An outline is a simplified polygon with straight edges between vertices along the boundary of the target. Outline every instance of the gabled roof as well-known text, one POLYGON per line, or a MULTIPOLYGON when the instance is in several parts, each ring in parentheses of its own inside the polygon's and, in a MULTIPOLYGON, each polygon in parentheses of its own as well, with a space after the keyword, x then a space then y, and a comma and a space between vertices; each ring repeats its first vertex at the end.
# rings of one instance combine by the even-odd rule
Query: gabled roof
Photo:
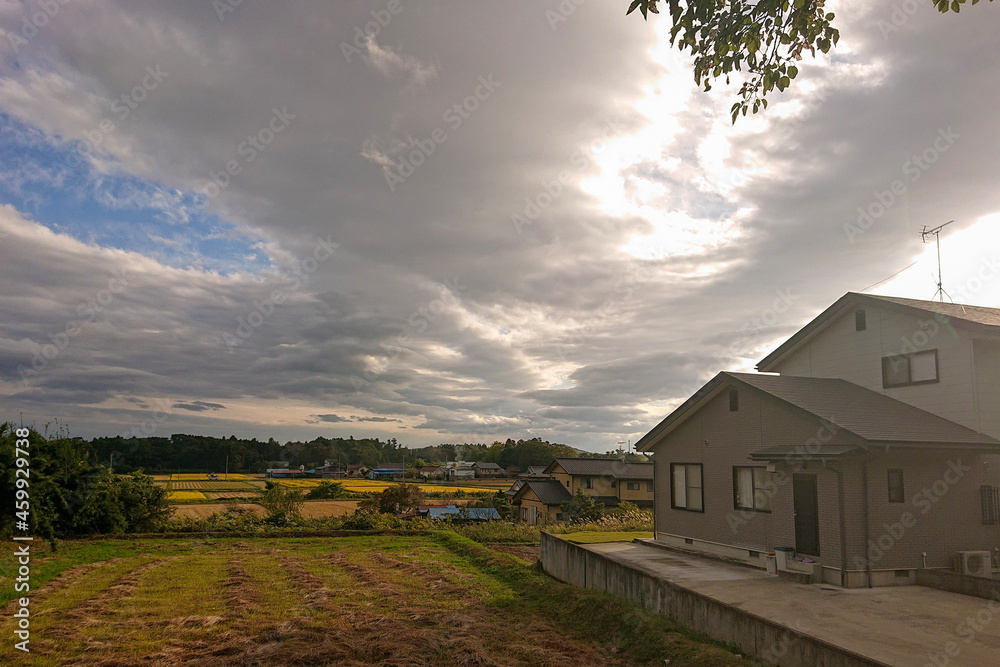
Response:
POLYGON ((483 470, 487 469, 496 470, 502 470, 501 466, 497 463, 481 462, 477 462, 472 464, 473 467, 483 470))
POLYGON ((1000 447, 1000 441, 956 423, 879 393, 841 379, 721 372, 636 443, 638 449, 647 450, 678 425, 694 414, 709 400, 728 387, 743 388, 764 393, 868 442, 952 445, 969 445, 988 448, 1000 447))
POLYGON ((545 473, 550 473, 557 464, 571 476, 609 476, 615 479, 646 480, 653 480, 653 463, 624 463, 618 459, 557 458, 545 468, 545 473))
POLYGON ((778 362, 810 340, 835 320, 852 310, 865 307, 884 308, 918 317, 933 318, 959 328, 968 329, 980 334, 991 335, 1000 335, 1000 308, 996 308, 864 294, 849 292, 821 313, 756 365, 757 370, 764 372, 773 370, 778 362))
POLYGON ((572 499, 572 496, 562 483, 552 480, 525 480, 524 484, 515 494, 512 501, 518 501, 530 488, 543 504, 548 505, 561 505, 562 503, 572 499))

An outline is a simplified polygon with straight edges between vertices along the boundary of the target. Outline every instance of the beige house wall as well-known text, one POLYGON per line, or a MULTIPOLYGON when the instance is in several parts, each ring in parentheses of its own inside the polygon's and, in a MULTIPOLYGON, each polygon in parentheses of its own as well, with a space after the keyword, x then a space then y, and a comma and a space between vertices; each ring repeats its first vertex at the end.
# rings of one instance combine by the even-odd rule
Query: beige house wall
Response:
POLYGON ((641 501, 649 502, 654 500, 654 491, 647 491, 647 486, 653 482, 650 480, 618 480, 617 485, 618 496, 623 501, 628 501, 632 502, 641 501), (639 484, 639 490, 629 490, 628 485, 630 482, 639 484))
POLYGON ((887 308, 865 307, 866 330, 855 330, 855 311, 851 310, 830 323, 808 342, 788 356, 772 370, 783 375, 840 378, 878 392, 981 432, 997 435, 981 429, 983 411, 978 405, 973 377, 973 340, 968 330, 953 327, 946 320, 906 315, 887 308), (939 382, 901 387, 882 388, 882 357, 933 349, 938 351, 939 382))
MULTIPOLYGON (((661 540, 682 545, 685 538, 722 554, 737 548, 745 553, 769 551, 779 546, 795 546, 792 474, 816 475, 820 552, 817 560, 828 568, 841 568, 843 552, 854 585, 865 585, 869 557, 876 584, 912 583, 912 577, 899 571, 922 567, 922 554, 927 552, 927 567, 953 567, 955 551, 1000 549, 1000 525, 982 525, 980 485, 1000 486, 1000 463, 975 451, 939 449, 930 452, 893 446, 870 446, 867 454, 842 461, 778 463, 768 476, 771 513, 735 509, 733 466, 763 466, 748 459, 750 453, 768 446, 805 444, 819 433, 831 443, 854 441, 847 433, 828 434, 818 422, 798 410, 784 406, 766 395, 741 389, 738 412, 729 412, 728 388, 724 390, 655 446, 656 532, 661 540), (672 509, 670 463, 702 463, 705 512, 672 509), (904 503, 888 503, 888 469, 904 470, 904 503), (865 485, 867 479, 868 534, 865 530, 865 485)), ((826 572, 827 580, 837 584, 840 573, 826 572)))
POLYGON ((614 478, 603 476, 590 476, 589 478, 592 482, 593 488, 584 488, 583 484, 587 476, 574 476, 570 475, 560 466, 556 464, 551 473, 553 478, 558 481, 569 491, 571 495, 575 495, 578 489, 582 489, 586 494, 594 496, 618 496, 617 488, 611 486, 614 478))
POLYGON ((975 380, 977 407, 980 418, 980 431, 1000 440, 1000 340, 975 339, 973 343, 973 347, 975 362, 975 380))

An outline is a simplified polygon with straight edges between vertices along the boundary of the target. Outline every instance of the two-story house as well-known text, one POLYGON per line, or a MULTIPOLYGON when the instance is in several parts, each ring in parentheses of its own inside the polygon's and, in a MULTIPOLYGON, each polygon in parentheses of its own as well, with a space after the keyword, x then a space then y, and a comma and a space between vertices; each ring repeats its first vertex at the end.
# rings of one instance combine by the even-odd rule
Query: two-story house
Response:
POLYGON ((625 500, 639 506, 652 507, 654 498, 653 463, 628 463, 615 459, 593 459, 557 458, 544 469, 542 479, 522 479, 511 500, 518 517, 532 525, 542 522, 553 522, 565 520, 559 505, 571 499, 580 489, 608 507, 615 507, 625 500))
POLYGON ((765 553, 793 547, 823 581, 847 587, 914 583, 917 568, 947 568, 972 563, 988 576, 991 555, 1000 551, 1000 309, 848 293, 761 361, 757 373, 720 373, 643 437, 636 447, 655 453, 656 540, 665 544, 711 552, 759 564, 765 553))

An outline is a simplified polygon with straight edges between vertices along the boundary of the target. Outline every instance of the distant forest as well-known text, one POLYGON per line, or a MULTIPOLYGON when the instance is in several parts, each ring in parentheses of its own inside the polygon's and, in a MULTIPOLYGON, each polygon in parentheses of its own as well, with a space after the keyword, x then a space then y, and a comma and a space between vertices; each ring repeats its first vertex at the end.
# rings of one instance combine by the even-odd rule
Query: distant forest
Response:
MULTIPOLYGON (((179 434, 168 437, 132 438, 96 438, 90 441, 76 440, 89 448, 97 464, 112 465, 116 472, 130 472, 139 468, 149 473, 162 472, 220 472, 226 469, 228 459, 228 472, 259 473, 281 461, 287 461, 289 467, 310 469, 329 460, 343 465, 362 464, 370 467, 387 463, 404 463, 408 465, 427 465, 459 460, 471 462, 494 462, 505 468, 513 465, 523 470, 532 465, 546 465, 557 457, 593 457, 601 455, 582 452, 569 446, 537 439, 497 442, 490 444, 447 444, 418 448, 403 447, 394 439, 317 438, 307 443, 280 443, 272 438, 266 441, 179 434)), ((645 460, 629 454, 629 460, 645 460)))

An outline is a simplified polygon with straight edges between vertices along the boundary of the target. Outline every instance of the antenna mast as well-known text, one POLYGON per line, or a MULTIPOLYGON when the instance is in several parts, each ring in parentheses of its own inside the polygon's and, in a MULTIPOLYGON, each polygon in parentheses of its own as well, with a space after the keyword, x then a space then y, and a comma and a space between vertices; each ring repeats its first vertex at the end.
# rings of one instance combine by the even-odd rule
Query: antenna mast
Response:
POLYGON ((941 302, 944 302, 944 297, 948 296, 949 300, 953 300, 947 292, 943 289, 942 278, 940 243, 940 233, 943 228, 955 221, 952 220, 932 229, 928 229, 926 224, 920 233, 921 241, 926 244, 932 234, 935 238, 937 249, 938 277, 937 289, 934 295, 935 298, 940 295, 941 302))

